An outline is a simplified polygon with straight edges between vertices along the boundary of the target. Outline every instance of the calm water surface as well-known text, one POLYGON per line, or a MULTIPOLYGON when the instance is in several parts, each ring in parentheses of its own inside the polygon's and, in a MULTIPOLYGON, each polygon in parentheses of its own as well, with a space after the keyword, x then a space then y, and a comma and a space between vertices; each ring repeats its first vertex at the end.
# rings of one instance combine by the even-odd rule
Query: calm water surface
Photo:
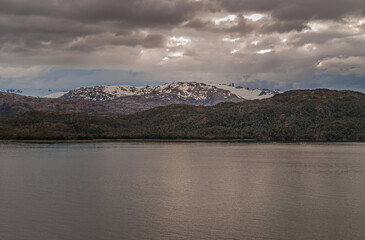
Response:
POLYGON ((365 239, 365 144, 281 144, 225 143, 91 143, 85 144, 0 144, 0 240, 81 240, 150 239, 329 239, 365 239))

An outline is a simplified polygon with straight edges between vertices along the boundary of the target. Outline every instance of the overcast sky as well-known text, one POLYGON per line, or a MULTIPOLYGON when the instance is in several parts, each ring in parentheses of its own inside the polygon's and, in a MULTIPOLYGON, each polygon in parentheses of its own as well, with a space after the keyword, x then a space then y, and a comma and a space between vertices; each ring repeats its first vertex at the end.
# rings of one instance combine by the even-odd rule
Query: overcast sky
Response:
POLYGON ((0 89, 11 88, 57 88, 70 89, 75 87, 99 84, 119 84, 142 85, 181 81, 191 81, 225 83, 234 83, 250 87, 290 89, 303 88, 318 88, 347 89, 365 91, 365 0, 359 0, 97 0, 0 0, 0 89))

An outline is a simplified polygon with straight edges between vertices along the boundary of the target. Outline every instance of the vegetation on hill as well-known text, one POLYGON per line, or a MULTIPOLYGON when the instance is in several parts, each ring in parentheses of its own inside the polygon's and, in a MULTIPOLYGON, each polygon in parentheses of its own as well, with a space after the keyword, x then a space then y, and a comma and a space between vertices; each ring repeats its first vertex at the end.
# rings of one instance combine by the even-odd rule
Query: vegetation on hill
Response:
POLYGON ((98 115, 111 115, 116 113, 108 107, 95 102, 78 100, 70 101, 72 100, 53 99, 21 96, 17 94, 11 93, 4 93, 0 92, 0 117, 10 117, 16 115, 22 114, 29 111, 54 112, 80 113, 98 115))
POLYGON ((8 118, 0 118, 0 139, 40 139, 49 140, 56 139, 60 140, 69 139, 127 139, 131 138, 162 139, 246 139, 284 141, 365 141, 365 94, 351 91, 337 91, 320 89, 318 90, 299 90, 291 91, 263 100, 246 101, 238 103, 221 103, 211 107, 180 105, 172 105, 165 107, 159 107, 130 115, 120 116, 108 116, 104 117, 81 114, 30 112, 21 115, 8 118))

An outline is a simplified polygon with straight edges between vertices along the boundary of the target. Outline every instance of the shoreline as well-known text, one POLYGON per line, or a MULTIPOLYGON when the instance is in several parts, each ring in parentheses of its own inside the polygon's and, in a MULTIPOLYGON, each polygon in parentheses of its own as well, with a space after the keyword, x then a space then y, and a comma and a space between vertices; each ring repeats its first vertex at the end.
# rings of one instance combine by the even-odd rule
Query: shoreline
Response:
POLYGON ((247 139, 103 139, 81 140, 39 140, 33 139, 35 140, 0 140, 0 143, 8 142, 21 143, 83 143, 114 142, 258 142, 257 140, 247 139))
POLYGON ((253 139, 103 139, 81 140, 35 140, 37 139, 31 140, 7 140, 1 139, 0 143, 50 143, 48 144, 57 143, 92 143, 115 142, 178 142, 176 143, 183 142, 198 142, 196 143, 203 142, 231 142, 254 143, 364 143, 365 141, 352 141, 346 140, 312 141, 308 141, 303 140, 299 141, 281 141, 275 140, 269 141, 265 141, 253 139))

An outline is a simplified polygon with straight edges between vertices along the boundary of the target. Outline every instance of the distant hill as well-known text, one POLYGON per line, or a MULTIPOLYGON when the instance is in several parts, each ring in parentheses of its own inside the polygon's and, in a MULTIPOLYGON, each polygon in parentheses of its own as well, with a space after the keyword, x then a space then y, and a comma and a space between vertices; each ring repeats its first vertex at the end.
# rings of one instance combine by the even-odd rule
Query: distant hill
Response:
POLYGON ((22 90, 12 89, 4 89, 6 90, 0 89, 0 92, 13 93, 15 93, 20 94, 24 92, 22 90))
POLYGON ((365 94, 351 91, 338 91, 319 89, 317 90, 301 90, 289 91, 264 100, 247 101, 236 103, 221 103, 211 107, 180 105, 172 105, 165 107, 159 107, 129 115, 119 116, 100 117, 81 114, 70 114, 29 112, 22 115, 9 118, 0 118, 0 136, 4 139, 100 139, 117 138, 204 139, 243 139, 293 141, 365 141, 365 94))
POLYGON ((80 100, 70 101, 59 99, 51 99, 32 97, 27 97, 12 93, 4 93, 0 92, 0 117, 7 117, 16 115, 31 111, 54 112, 79 113, 91 114, 96 115, 111 115, 115 113, 107 107, 100 104, 94 102, 82 101, 80 100))

